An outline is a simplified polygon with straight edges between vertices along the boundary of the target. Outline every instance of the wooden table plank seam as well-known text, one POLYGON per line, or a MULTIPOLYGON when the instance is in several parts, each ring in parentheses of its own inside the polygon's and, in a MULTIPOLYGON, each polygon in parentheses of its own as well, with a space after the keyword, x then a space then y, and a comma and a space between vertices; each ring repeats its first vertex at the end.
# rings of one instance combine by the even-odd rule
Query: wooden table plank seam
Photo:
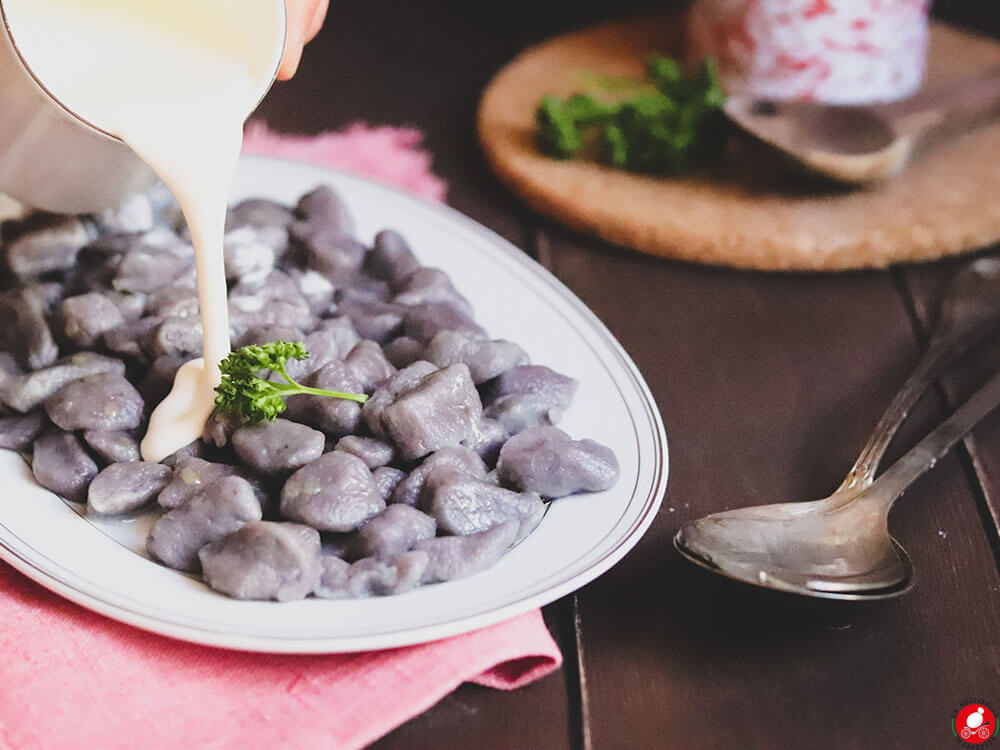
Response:
POLYGON ((574 746, 589 750, 593 747, 590 730, 590 710, 589 695, 587 689, 584 643, 582 633, 582 614, 578 594, 572 594, 572 622, 574 634, 574 651, 578 714, 577 731, 571 732, 570 736, 574 746))
POLYGON ((995 516, 987 498, 981 479, 981 469, 977 467, 977 462, 974 456, 974 449, 969 446, 974 446, 975 442, 974 436, 969 436, 956 449, 960 462, 969 482, 970 488, 976 501, 976 507, 987 540, 992 550, 997 567, 998 574, 1000 574, 1000 533, 998 529, 999 518, 995 516))
MULTIPOLYGON (((975 507, 983 527, 983 531, 993 555, 997 569, 1000 574, 1000 507, 991 506, 984 484, 985 468, 976 459, 975 436, 974 431, 955 448, 956 455, 975 501, 975 507)), ((933 316, 928 305, 920 305, 907 279, 906 268, 897 267, 892 270, 892 277, 909 316, 916 337, 922 351, 926 350, 932 332, 933 316)), ((950 373, 946 373, 934 386, 933 390, 945 415, 953 412, 960 404, 948 390, 947 385, 950 373)), ((977 254, 976 258, 996 251, 995 247, 977 254)), ((967 261, 959 261, 964 265, 967 261)), ((961 366, 963 360, 956 366, 961 366)))
MULTIPOLYGON (((590 748, 588 695, 586 689, 586 669, 580 623, 579 597, 575 593, 568 597, 571 603, 571 615, 568 619, 571 632, 568 637, 560 639, 563 649, 564 667, 568 705, 569 734, 570 745, 574 750, 590 748)), ((525 251, 547 270, 555 274, 550 241, 546 231, 530 218, 525 218, 523 235, 526 241, 525 251)))

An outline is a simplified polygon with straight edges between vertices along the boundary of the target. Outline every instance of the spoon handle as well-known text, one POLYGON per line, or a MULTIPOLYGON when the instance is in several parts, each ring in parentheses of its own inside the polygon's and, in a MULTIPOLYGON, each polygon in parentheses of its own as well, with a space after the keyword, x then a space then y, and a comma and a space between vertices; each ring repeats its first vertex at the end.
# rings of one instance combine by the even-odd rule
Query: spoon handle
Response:
POLYGON ((871 437, 837 491, 866 487, 872 484, 883 455, 909 412, 936 377, 959 352, 955 348, 944 345, 945 342, 939 342, 936 346, 929 347, 923 358, 900 389, 879 421, 871 437))
POLYGON ((881 106, 881 113, 889 121, 897 135, 908 136, 916 142, 933 135, 966 130, 1000 113, 1000 65, 989 69, 978 75, 957 82, 951 81, 942 83, 909 99, 881 106))
POLYGON ((885 451, 911 409, 931 383, 960 355, 977 341, 1000 325, 1000 306, 996 302, 1000 295, 1000 260, 993 258, 983 258, 975 261, 956 275, 946 291, 928 347, 916 369, 912 372, 880 419, 872 435, 842 483, 839 489, 864 488, 871 484, 885 451))
POLYGON ((1000 403, 1000 371, 994 376, 937 428, 900 459, 871 486, 856 498, 888 509, 907 487, 926 472, 977 424, 1000 403))

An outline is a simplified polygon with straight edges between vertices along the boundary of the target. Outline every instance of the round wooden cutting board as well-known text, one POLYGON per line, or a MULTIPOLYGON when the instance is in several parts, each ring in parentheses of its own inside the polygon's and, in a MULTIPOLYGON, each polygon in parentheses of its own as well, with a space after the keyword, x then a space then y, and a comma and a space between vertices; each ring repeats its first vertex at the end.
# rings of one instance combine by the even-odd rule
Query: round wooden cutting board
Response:
MULTIPOLYGON (((928 260, 984 247, 1000 239, 1000 123, 984 127, 921 156, 900 176, 874 187, 852 190, 810 187, 761 163, 755 170, 724 165, 716 173, 674 179, 638 176, 586 161, 558 161, 543 156, 534 145, 534 111, 541 96, 550 93, 564 96, 579 90, 581 73, 640 76, 644 59, 654 51, 677 57, 683 55, 683 18, 672 14, 611 23, 559 37, 524 52, 497 74, 483 96, 477 120, 481 142, 494 171, 532 207, 578 230, 646 253, 710 264, 770 270, 840 270, 928 260)), ((937 24, 932 29, 927 85, 962 77, 1000 63, 1000 45, 991 40, 937 24)))

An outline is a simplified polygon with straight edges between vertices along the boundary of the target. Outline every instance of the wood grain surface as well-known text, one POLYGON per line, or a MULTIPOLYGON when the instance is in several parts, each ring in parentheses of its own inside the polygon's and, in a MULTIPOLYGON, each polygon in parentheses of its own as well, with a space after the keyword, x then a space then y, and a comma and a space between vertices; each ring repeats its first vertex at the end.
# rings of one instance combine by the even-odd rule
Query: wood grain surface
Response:
MULTIPOLYGON (((502 693, 465 685, 429 711, 374 744, 378 748, 583 748, 604 749, 939 748, 956 747, 949 723, 960 701, 979 700, 1000 710, 1000 582, 996 523, 1000 513, 1000 418, 993 417, 900 500, 890 527, 913 559, 918 577, 912 593, 893 602, 817 606, 716 579, 679 559, 669 541, 681 522, 724 508, 825 495, 839 483, 890 397, 917 360, 943 286, 962 259, 900 269, 825 275, 755 273, 710 269, 624 252, 536 217, 492 178, 477 147, 474 124, 477 98, 494 73, 522 49, 549 36, 606 18, 663 7, 664 2, 567 0, 478 4, 454 0, 335 2, 327 26, 307 54, 297 79, 275 88, 260 113, 277 130, 313 133, 357 121, 416 125, 426 133, 436 171, 451 183, 449 203, 513 241, 551 269, 595 310, 634 357, 654 392, 669 432, 672 476, 663 509, 646 538, 620 565, 581 591, 546 608, 545 615, 567 661, 562 671, 518 692, 502 693)), ((1000 338, 969 356, 920 404, 891 449, 887 461, 901 454, 1000 365, 1000 338)), ((938 0, 939 15, 1000 37, 1000 12, 994 3, 938 0)))

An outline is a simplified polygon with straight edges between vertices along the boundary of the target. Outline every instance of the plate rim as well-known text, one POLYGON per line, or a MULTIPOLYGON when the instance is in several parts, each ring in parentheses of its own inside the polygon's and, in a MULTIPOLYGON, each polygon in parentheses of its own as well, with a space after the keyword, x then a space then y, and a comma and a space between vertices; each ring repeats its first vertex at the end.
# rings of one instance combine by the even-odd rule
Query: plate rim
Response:
POLYGON ((447 204, 426 199, 357 172, 286 158, 242 154, 241 163, 289 165, 332 175, 336 178, 359 182, 377 190, 386 191, 438 216, 447 223, 456 223, 502 252, 525 270, 539 278, 589 326, 615 354, 638 395, 649 422, 653 439, 653 477, 639 515, 612 549, 578 573, 515 601, 474 614, 401 630, 362 635, 317 637, 261 635, 224 631, 162 619, 102 598, 98 595, 78 588, 56 572, 45 569, 10 546, 6 537, 14 534, 0 521, 0 557, 18 571, 54 593, 95 612, 138 628, 182 641, 232 650, 260 653, 309 654, 346 653, 387 649, 430 642, 472 631, 506 620, 557 600, 593 581, 620 561, 646 533, 660 509, 666 490, 669 473, 669 457, 667 436, 660 412, 648 385, 632 359, 607 327, 585 303, 550 271, 496 232, 447 204), (387 641, 381 644, 371 642, 373 638, 387 641))

